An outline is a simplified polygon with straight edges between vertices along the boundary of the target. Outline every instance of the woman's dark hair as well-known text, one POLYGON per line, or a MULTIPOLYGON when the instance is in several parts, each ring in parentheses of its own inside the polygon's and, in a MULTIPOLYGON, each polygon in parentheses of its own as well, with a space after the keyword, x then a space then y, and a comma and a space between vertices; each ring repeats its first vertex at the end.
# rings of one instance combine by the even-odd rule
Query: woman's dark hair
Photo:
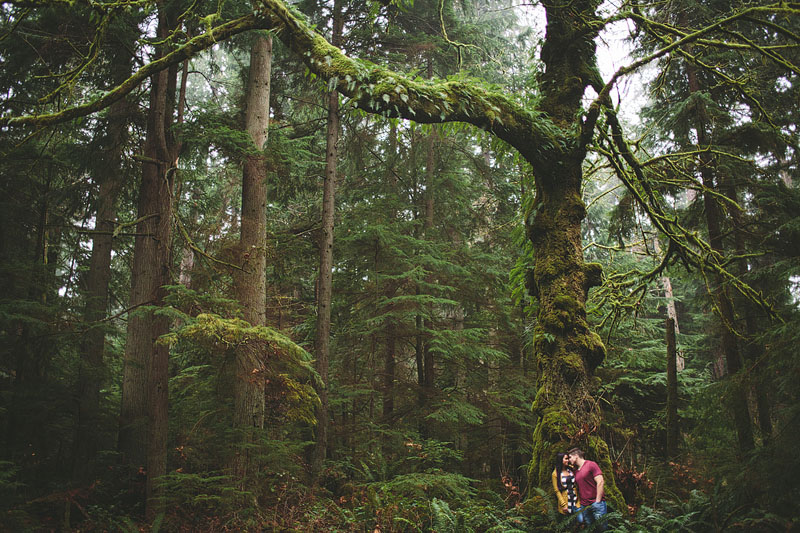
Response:
POLYGON ((563 491, 567 489, 562 485, 561 478, 561 474, 564 468, 563 461, 564 456, 568 454, 562 453, 557 453, 556 456, 555 465, 557 484, 559 491, 563 491))

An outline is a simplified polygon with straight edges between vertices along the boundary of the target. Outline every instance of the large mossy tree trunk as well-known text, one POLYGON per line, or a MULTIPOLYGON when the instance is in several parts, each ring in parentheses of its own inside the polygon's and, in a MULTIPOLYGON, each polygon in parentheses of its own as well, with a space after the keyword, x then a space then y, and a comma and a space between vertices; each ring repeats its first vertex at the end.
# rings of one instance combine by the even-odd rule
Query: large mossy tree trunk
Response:
POLYGON ((605 357, 605 349, 600 338, 587 324, 585 310, 588 290, 601 282, 601 266, 583 262, 581 224, 587 213, 582 199, 583 165, 587 150, 581 135, 581 99, 587 86, 596 85, 599 77, 595 62, 596 12, 599 2, 592 0, 573 1, 567 9, 560 3, 546 3, 547 31, 541 54, 545 67, 540 79, 543 96, 541 107, 559 130, 553 147, 525 158, 532 164, 534 175, 534 198, 525 220, 528 236, 533 246, 533 267, 528 286, 539 304, 534 331, 534 348, 538 373, 538 388, 532 409, 537 420, 534 432, 530 481, 533 486, 548 487, 555 455, 577 445, 602 468, 605 481, 606 498, 618 508, 625 504, 615 484, 611 461, 606 443, 595 433, 600 423, 600 415, 593 397, 592 373, 605 357))

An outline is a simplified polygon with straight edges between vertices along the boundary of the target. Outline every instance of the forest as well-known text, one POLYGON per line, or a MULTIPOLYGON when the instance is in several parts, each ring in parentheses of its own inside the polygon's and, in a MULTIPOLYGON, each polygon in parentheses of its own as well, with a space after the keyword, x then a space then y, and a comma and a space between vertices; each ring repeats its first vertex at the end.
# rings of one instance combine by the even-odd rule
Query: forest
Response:
POLYGON ((0 531, 572 532, 800 532, 800 430, 800 66, 800 2, 754 0, 0 0, 0 531), (607 515, 584 526, 560 512, 554 484, 557 454, 578 447, 602 469, 607 515))

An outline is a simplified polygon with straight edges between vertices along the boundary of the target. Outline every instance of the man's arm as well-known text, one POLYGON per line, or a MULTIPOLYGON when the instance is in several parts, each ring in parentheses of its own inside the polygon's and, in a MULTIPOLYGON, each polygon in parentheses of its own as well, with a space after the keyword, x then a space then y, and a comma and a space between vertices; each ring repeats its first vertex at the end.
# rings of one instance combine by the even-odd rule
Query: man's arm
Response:
POLYGON ((596 484, 596 502, 602 501, 604 494, 604 479, 602 474, 594 476, 594 480, 596 484))

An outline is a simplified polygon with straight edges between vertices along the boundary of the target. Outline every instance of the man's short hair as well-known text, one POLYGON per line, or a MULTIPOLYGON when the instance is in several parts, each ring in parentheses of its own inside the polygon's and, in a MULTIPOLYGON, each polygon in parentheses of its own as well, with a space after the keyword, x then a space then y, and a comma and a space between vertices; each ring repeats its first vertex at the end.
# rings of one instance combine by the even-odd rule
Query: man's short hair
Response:
POLYGON ((584 458, 584 453, 581 449, 576 447, 572 449, 567 452, 570 456, 575 455, 576 455, 581 458, 584 458))

